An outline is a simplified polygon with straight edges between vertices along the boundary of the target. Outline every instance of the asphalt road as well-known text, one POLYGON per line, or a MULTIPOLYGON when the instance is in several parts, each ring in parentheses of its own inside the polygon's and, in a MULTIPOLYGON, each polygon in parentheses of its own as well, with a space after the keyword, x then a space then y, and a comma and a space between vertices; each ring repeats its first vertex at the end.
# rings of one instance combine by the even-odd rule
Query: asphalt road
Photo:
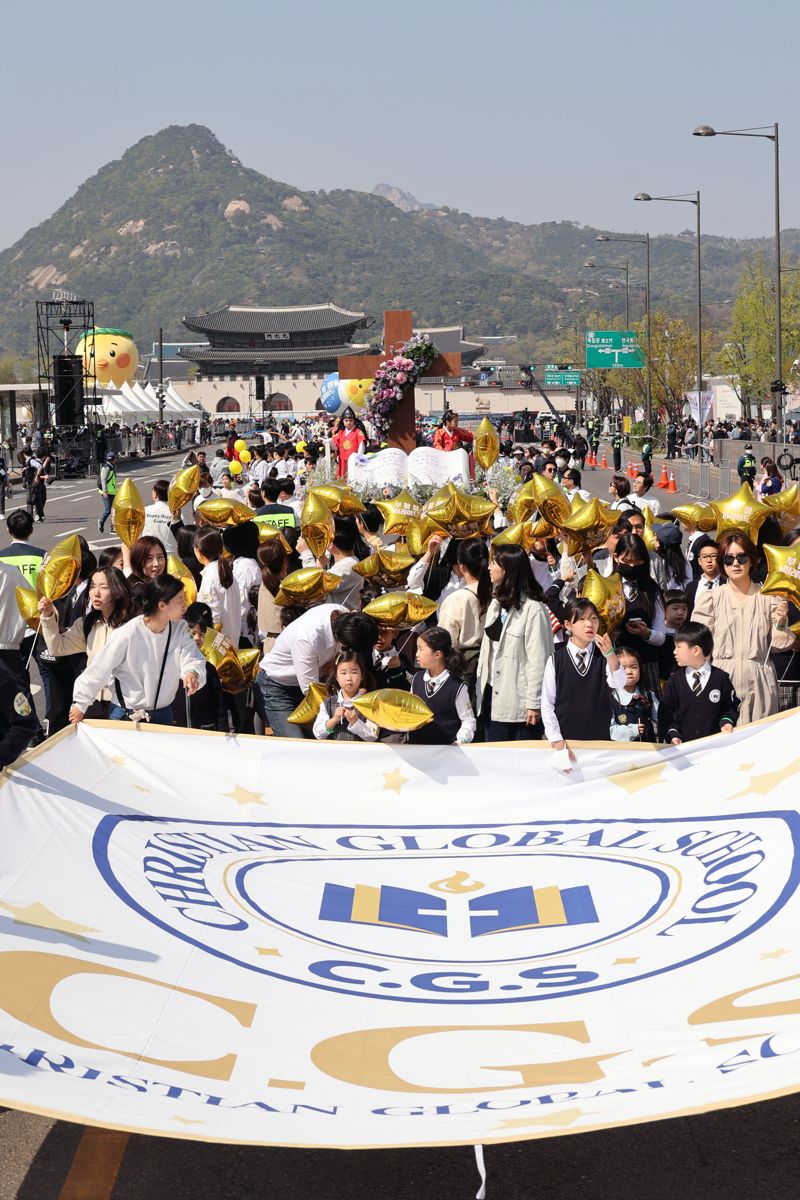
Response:
MULTIPOLYGON (((478 1176, 470 1148, 349 1152, 272 1150, 113 1134, 13 1111, 0 1114, 0 1200, 264 1200, 265 1196, 288 1200, 467 1200, 477 1192, 478 1176)), ((599 1200, 796 1200, 798 1193, 796 1154, 800 1124, 800 1099, 793 1097, 716 1113, 602 1132, 487 1147, 488 1197, 572 1200, 578 1194, 599 1200)), ((113 534, 98 535, 96 524, 100 503, 93 479, 58 482, 50 488, 45 523, 36 526, 32 541, 46 549, 71 532, 83 533, 96 551, 116 542, 113 534)), ((119 478, 133 477, 147 503, 152 480, 174 474, 183 454, 118 467, 119 478)), ((583 486, 605 499, 610 472, 586 470, 583 486)), ((22 499, 18 486, 9 509, 22 499)), ((671 499, 675 504, 690 498, 680 494, 671 499)))

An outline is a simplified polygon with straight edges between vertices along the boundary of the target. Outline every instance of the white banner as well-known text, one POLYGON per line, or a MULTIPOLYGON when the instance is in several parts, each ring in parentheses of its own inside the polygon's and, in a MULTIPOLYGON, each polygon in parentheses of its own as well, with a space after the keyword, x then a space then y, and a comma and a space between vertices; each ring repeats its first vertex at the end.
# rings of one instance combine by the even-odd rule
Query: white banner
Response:
POLYGON ((307 743, 89 723, 56 738, 9 773, 0 792, 0 1104, 90 1124, 196 1139, 293 1146, 362 1147, 496 1142, 584 1131, 738 1104, 800 1090, 800 1002, 797 779, 800 714, 678 748, 584 747, 571 777, 553 771, 549 749, 529 744, 459 748, 307 743))
POLYGON ((691 416, 698 426, 702 426, 705 422, 711 411, 714 397, 713 391, 704 391, 698 396, 698 391, 691 391, 686 393, 691 416))

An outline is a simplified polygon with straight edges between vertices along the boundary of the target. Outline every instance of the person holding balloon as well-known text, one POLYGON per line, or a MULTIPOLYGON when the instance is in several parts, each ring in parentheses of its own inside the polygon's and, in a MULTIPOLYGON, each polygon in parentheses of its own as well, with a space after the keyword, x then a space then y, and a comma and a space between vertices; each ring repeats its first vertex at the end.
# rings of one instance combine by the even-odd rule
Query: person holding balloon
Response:
POLYGON ((376 724, 360 716, 352 702, 372 689, 372 682, 363 658, 357 651, 343 650, 336 658, 333 672, 328 681, 328 695, 321 705, 313 726, 314 736, 320 740, 337 740, 373 742, 378 740, 380 730, 376 724))

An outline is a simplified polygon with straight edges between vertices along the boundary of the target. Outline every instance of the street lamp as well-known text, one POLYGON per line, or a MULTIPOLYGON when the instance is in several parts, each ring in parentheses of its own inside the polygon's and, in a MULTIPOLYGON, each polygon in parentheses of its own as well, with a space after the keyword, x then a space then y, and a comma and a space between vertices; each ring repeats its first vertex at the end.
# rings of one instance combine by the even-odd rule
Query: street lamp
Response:
MULTIPOLYGON (((629 304, 629 263, 626 258, 624 265, 608 264, 604 264, 603 271, 618 271, 624 273, 625 277, 625 323, 626 329, 630 327, 629 304)), ((596 269, 598 265, 592 258, 583 263, 585 268, 596 269)))
POLYGON ((645 297, 646 317, 646 422, 648 435, 652 432, 652 376, 651 353, 651 300, 650 277, 650 236, 647 232, 643 238, 613 237, 603 234, 598 234, 595 240, 601 242, 621 242, 645 245, 646 251, 645 297))
POLYGON ((635 200, 644 202, 659 201, 688 203, 696 207, 697 277, 697 368, 698 414, 702 413, 702 307, 701 227, 701 212, 700 191, 697 190, 693 197, 689 194, 680 194, 664 196, 653 196, 643 192, 636 195, 635 200))
POLYGON ((775 334, 777 378, 772 386, 776 399, 779 432, 783 432, 784 416, 783 383, 782 378, 782 342, 780 208, 779 145, 779 126, 777 122, 772 125, 729 130, 717 130, 708 125, 699 125, 693 131, 693 135, 699 137, 734 136, 763 138, 774 142, 774 207, 775 229, 774 240, 775 262, 775 334))

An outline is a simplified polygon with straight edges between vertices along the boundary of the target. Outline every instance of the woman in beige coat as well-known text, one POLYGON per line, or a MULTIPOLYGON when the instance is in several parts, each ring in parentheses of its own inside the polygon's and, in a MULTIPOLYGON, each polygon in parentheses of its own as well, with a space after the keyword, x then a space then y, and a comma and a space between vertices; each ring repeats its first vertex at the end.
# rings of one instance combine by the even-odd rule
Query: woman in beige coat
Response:
POLYGON ((514 740, 535 740, 541 737, 541 688, 546 663, 553 653, 553 638, 548 609, 541 601, 542 591, 533 574, 528 557, 522 547, 511 545, 495 546, 489 569, 495 595, 487 610, 478 666, 477 695, 479 707, 484 720, 487 741, 514 740))
POLYGON ((760 555, 752 541, 743 533, 728 533, 719 541, 720 561, 727 578, 726 586, 698 591, 692 619, 707 626, 714 636, 713 662, 730 676, 741 702, 739 724, 743 725, 779 711, 779 693, 776 673, 770 658, 770 651, 788 649, 796 640, 788 629, 788 606, 786 601, 761 593, 759 586, 750 577, 760 555))
MULTIPOLYGON (((89 584, 89 611, 63 632, 59 631, 58 615, 52 602, 44 598, 39 601, 40 628, 48 650, 54 657, 87 653, 87 666, 111 639, 115 632, 130 619, 133 609, 133 602, 128 581, 121 571, 113 567, 98 568, 92 573, 89 584)), ((108 719, 111 696, 110 690, 104 688, 84 715, 89 717, 108 719)))

